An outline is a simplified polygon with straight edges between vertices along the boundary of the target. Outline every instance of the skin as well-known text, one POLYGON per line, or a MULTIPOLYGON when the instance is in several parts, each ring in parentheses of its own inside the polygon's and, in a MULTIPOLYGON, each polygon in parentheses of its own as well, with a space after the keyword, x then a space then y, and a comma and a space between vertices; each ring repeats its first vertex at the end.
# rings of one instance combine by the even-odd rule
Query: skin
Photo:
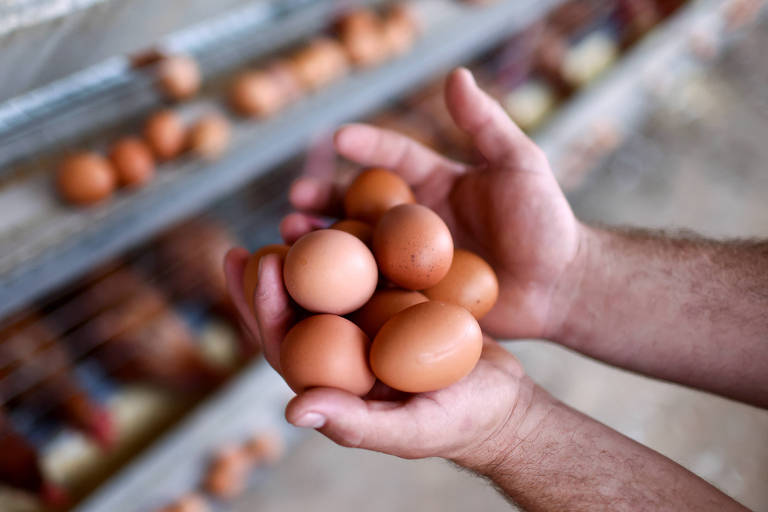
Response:
MULTIPOLYGON (((545 338, 621 367, 761 405, 768 401, 768 375, 760 371, 768 360, 768 243, 720 243, 590 227, 578 222, 558 185, 542 151, 514 125, 500 106, 477 87, 469 71, 458 69, 446 80, 446 104, 458 127, 467 133, 486 162, 476 168, 448 160, 402 135, 364 125, 348 125, 337 132, 335 142, 338 153, 357 163, 391 168, 412 185, 418 201, 436 210, 450 227, 458 246, 478 252, 497 269, 500 287, 499 302, 481 322, 486 332, 505 338, 545 338)), ((488 336, 480 362, 471 374, 447 389, 407 396, 379 385, 363 399, 335 389, 315 388, 298 395, 288 405, 285 416, 293 425, 317 429, 338 444, 384 452, 405 458, 443 457, 488 478, 511 500, 530 510, 591 510, 605 508, 624 510, 743 510, 739 504, 674 462, 560 403, 533 382, 516 359, 488 336)), ((233 248, 225 262, 229 289, 246 329, 261 340, 266 358, 279 373, 280 341, 297 317, 283 286, 280 259, 272 254, 262 259, 255 297, 256 315, 249 315, 240 283, 248 252, 233 248)), ((340 192, 335 185, 304 178, 293 184, 289 199, 299 211, 284 218, 281 230, 288 244, 308 231, 325 225, 318 215, 338 213, 340 192)))

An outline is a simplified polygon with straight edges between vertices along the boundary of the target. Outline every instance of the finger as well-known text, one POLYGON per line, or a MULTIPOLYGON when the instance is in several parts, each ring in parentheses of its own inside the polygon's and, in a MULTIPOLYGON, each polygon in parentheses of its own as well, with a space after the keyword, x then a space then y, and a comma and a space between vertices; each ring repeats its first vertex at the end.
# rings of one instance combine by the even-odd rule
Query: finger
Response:
POLYGON ((313 388, 293 398, 286 408, 286 419, 295 426, 316 429, 333 441, 343 446, 367 449, 408 458, 418 458, 432 455, 434 442, 425 430, 420 428, 406 402, 390 402, 366 401, 345 391, 328 388, 313 388))
POLYGON ((229 250, 225 257, 224 268, 227 290, 234 305, 243 326, 254 339, 259 340, 259 334, 258 325, 254 316, 250 310, 244 296, 243 285, 243 273, 250 254, 246 249, 239 247, 229 250))
POLYGON ((343 156, 362 165, 385 167, 399 174, 407 182, 412 185, 418 185, 437 174, 453 175, 467 170, 463 164, 450 160, 409 138, 396 132, 362 124, 349 124, 338 130, 334 140, 337 151, 343 156))
POLYGON ((320 214, 330 216, 339 217, 342 211, 342 199, 343 195, 339 185, 328 181, 323 181, 310 177, 303 177, 296 180, 291 186, 289 193, 289 199, 293 207, 300 211, 320 214))
POLYGON ((282 270, 282 260, 278 254, 267 254, 260 259, 258 273, 258 281, 254 295, 254 306, 255 316, 262 342, 265 359, 279 372, 280 370, 280 344, 293 323, 295 312, 283 283, 282 270))
POLYGON ((524 373, 524 369, 518 359, 492 338, 485 336, 483 342, 483 346, 481 359, 488 361, 498 368, 515 377, 522 377, 524 373))
POLYGON ((401 401, 405 400, 411 396, 411 394, 394 389, 388 386, 378 379, 372 388, 363 398, 369 401, 373 400, 378 401, 386 401, 390 402, 395 401, 401 401))
POLYGON ((291 245, 308 232, 327 227, 327 222, 322 218, 297 212, 294 212, 284 217, 280 224, 280 233, 286 244, 291 245))
POLYGON ((509 170, 525 168, 538 169, 531 162, 537 163, 542 154, 538 147, 518 127, 504 110, 501 105, 478 87, 470 71, 464 68, 459 68, 450 74, 446 83, 446 105, 458 127, 469 135, 480 152, 492 166, 509 170))

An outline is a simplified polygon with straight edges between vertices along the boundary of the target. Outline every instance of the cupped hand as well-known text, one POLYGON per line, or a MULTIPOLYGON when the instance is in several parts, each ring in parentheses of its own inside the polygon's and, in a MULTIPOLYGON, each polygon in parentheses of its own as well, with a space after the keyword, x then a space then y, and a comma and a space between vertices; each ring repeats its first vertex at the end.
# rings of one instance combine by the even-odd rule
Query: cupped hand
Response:
MULTIPOLYGON (((296 426, 316 429, 340 445, 374 450, 406 458, 419 458, 437 456, 452 459, 468 467, 481 467, 498 457, 510 444, 509 440, 521 422, 529 406, 534 387, 517 360, 492 339, 486 337, 480 361, 470 374, 450 387, 437 391, 412 395, 398 392, 378 382, 369 395, 361 398, 344 391, 328 388, 312 388, 298 395, 287 405, 286 418, 296 426)), ((229 251, 225 263, 225 270, 229 291, 246 329, 260 340, 266 360, 280 373, 280 345, 288 330, 300 317, 291 302, 282 281, 282 263, 279 256, 273 254, 262 257, 254 299, 255 315, 249 311, 243 292, 242 277, 249 252, 240 248, 229 251)))
MULTIPOLYGON (((403 177, 413 188, 417 201, 435 210, 449 226, 457 246, 477 252, 493 266, 499 277, 500 293, 496 306, 481 322, 484 329, 496 336, 506 338, 553 338, 562 323, 570 301, 571 288, 577 284, 580 239, 582 230, 559 186, 542 151, 512 121, 498 103, 478 88, 470 72, 459 68, 447 78, 445 94, 446 104, 457 126, 468 135, 485 162, 476 167, 447 159, 403 135, 366 125, 348 125, 337 132, 335 139, 336 150, 343 156, 362 165, 389 168, 403 177)), ((289 244, 308 231, 325 225, 318 215, 340 215, 342 193, 335 184, 302 177, 290 190, 290 201, 299 212, 286 216, 281 226, 283 236, 289 244)))

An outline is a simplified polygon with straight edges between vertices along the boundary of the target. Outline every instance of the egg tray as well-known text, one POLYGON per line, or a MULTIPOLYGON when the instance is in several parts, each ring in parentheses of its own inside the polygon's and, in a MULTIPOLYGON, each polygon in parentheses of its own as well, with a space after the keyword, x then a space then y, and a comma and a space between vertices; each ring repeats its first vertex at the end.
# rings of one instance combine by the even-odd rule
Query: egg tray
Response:
MULTIPOLYGON (((483 7, 468 7, 444 0, 425 0, 414 4, 426 13, 420 17, 428 22, 425 33, 409 54, 374 69, 354 73, 342 81, 306 98, 273 118, 264 122, 234 121, 231 150, 217 162, 208 164, 186 159, 163 166, 156 181, 143 190, 129 194, 119 194, 106 204, 88 209, 75 209, 63 205, 54 197, 50 180, 51 160, 44 169, 26 172, 19 179, 7 179, 0 191, 0 201, 3 211, 0 239, 0 317, 82 273, 96 264, 129 248, 169 225, 201 209, 302 149, 309 139, 347 120, 358 118, 438 73, 467 60, 540 17, 561 0, 505 1, 483 7)), ((79 117, 97 116, 105 104, 74 102, 75 117, 64 108, 62 118, 52 118, 44 130, 58 130, 58 119, 65 124, 79 117)), ((278 23, 259 30, 264 49, 274 40, 285 41, 285 32, 297 33, 301 24, 294 19, 295 26, 289 29, 278 23)), ((181 109, 190 111, 219 105, 203 98, 185 103, 181 109)), ((123 111, 142 109, 130 103, 112 106, 123 111)), ((312 18, 302 11, 300 18, 312 18)), ((315 27, 313 19, 304 21, 315 27)))

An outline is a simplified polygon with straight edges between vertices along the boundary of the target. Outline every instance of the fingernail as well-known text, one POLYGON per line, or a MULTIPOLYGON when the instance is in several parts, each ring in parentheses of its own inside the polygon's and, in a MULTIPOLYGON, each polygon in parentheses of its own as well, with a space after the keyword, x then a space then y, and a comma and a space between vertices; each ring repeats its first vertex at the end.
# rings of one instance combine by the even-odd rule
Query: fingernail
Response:
POLYGON ((264 264, 264 256, 263 256, 259 259, 257 269, 257 276, 260 281, 262 277, 263 268, 264 264))
POLYGON ((297 419, 294 423, 295 426, 305 428, 311 428, 315 429, 323 427, 326 422, 326 418, 321 414, 313 412, 309 412, 297 419))
POLYGON ((467 74, 470 80, 473 85, 476 85, 476 82, 475 78, 473 74, 468 68, 462 67, 461 69, 467 74))

